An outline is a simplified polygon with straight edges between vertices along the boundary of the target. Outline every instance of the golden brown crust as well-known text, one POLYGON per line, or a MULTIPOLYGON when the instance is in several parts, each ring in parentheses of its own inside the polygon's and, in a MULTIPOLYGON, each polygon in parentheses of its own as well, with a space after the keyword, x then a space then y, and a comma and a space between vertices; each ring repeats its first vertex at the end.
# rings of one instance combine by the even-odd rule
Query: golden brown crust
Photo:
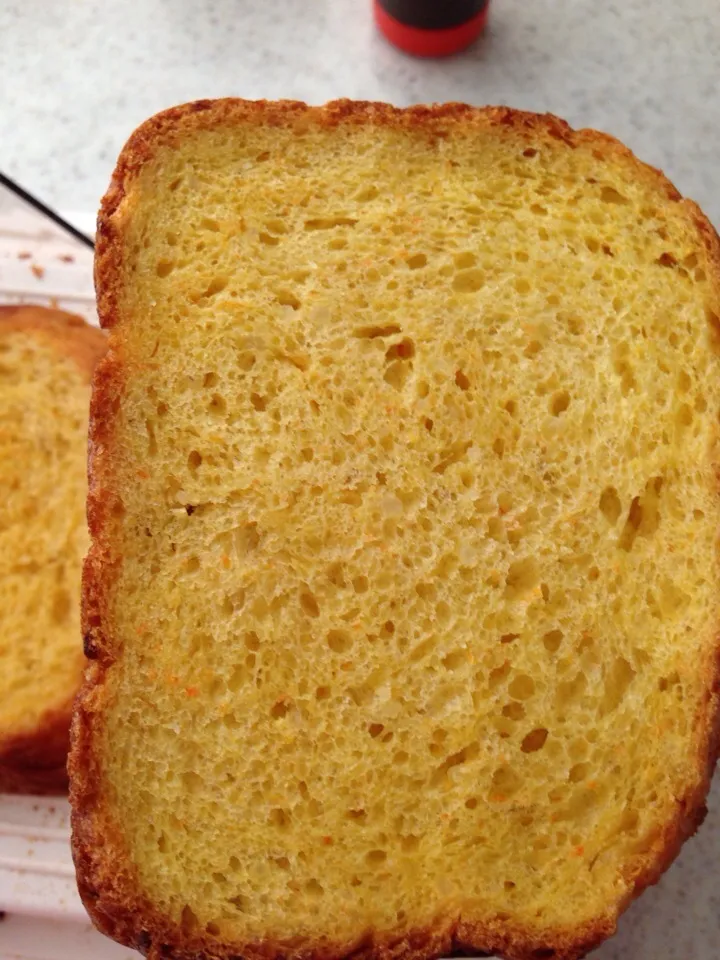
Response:
MULTIPOLYGON (((103 811, 102 776, 93 738, 100 724, 105 695, 104 676, 115 657, 116 641, 106 606, 120 560, 113 549, 112 518, 122 510, 112 477, 113 416, 123 391, 124 372, 119 332, 111 333, 109 353, 96 372, 91 408, 89 516, 93 543, 85 565, 83 583, 83 626, 87 656, 95 661, 88 670, 74 716, 70 759, 73 847, 81 896, 95 924, 106 934, 154 959, 197 960, 201 955, 226 960, 340 960, 424 960, 453 953, 494 954, 512 960, 578 960, 614 932, 618 915, 648 886, 656 882, 703 820, 710 781, 720 750, 720 645, 707 669, 707 696, 698 728, 702 731, 695 782, 677 802, 677 814, 626 878, 629 891, 624 901, 586 926, 543 931, 508 927, 507 921, 473 922, 457 917, 441 919, 427 928, 401 933, 368 932, 353 943, 267 941, 252 944, 226 943, 201 935, 189 937, 140 895, 118 833, 103 811)), ((661 172, 640 162, 620 141, 592 130, 575 131, 555 116, 531 114, 502 107, 476 108, 456 103, 399 109, 386 104, 339 100, 316 109, 293 101, 265 102, 228 99, 187 103, 150 118, 132 135, 120 156, 100 212, 97 237, 95 271, 101 326, 112 331, 123 323, 120 299, 124 221, 130 210, 132 188, 142 167, 161 149, 193 131, 223 125, 308 126, 373 125, 412 130, 426 136, 470 135, 479 128, 503 127, 535 143, 542 140, 591 149, 599 159, 620 160, 632 167, 635 173, 682 207, 705 245, 716 299, 720 300, 720 238, 695 204, 683 198, 661 172)))
POLYGON ((71 697, 63 707, 45 712, 32 731, 8 736, 0 741, 0 792, 9 793, 42 795, 66 793, 68 787, 67 756, 69 745, 69 733, 73 698, 71 697))
MULTIPOLYGON (((0 792, 38 795, 66 793, 68 787, 67 758, 73 699, 71 695, 65 703, 53 706, 44 712, 32 730, 0 733, 0 792)), ((39 337, 50 344, 61 355, 74 361, 89 384, 95 364, 105 350, 107 339, 100 331, 86 323, 81 317, 58 310, 34 305, 0 306, 0 332, 10 330, 39 337)))
POLYGON ((4 331, 10 329, 20 332, 26 332, 40 337, 51 344, 60 354, 73 360, 89 382, 96 364, 105 351, 107 344, 107 339, 100 331, 86 323, 82 317, 59 310, 33 305, 21 305, 19 306, 0 306, 0 322, 4 331))

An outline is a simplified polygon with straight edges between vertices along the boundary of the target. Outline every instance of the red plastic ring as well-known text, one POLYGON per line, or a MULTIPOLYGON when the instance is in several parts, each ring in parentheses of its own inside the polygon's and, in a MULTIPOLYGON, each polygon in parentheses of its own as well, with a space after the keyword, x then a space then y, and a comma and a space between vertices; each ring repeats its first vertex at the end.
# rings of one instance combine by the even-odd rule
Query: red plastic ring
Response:
POLYGON ((437 30, 426 29, 409 26, 400 22, 385 11, 378 0, 374 0, 374 13, 376 22, 380 30, 388 40, 401 50, 415 56, 428 58, 449 56, 466 48, 480 35, 487 23, 489 3, 474 17, 462 24, 453 27, 437 30))

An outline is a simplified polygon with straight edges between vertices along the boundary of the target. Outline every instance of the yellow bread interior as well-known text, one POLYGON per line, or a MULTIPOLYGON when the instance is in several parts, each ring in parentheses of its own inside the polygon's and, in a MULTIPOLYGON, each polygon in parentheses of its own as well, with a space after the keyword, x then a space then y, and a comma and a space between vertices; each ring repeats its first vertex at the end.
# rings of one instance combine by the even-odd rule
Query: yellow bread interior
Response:
POLYGON ((109 595, 109 635, 118 660, 108 671, 100 758, 108 816, 117 823, 143 897, 190 934, 243 942, 300 937, 349 943, 361 930, 415 930, 447 916, 535 931, 575 927, 618 912, 639 873, 658 856, 679 805, 704 776, 706 708, 718 617, 716 440, 720 371, 711 323, 718 312, 717 274, 687 206, 668 197, 667 184, 612 144, 580 142, 575 150, 544 135, 480 125, 439 138, 417 130, 371 125, 330 129, 309 121, 300 129, 249 122, 191 133, 145 162, 116 216, 123 230, 114 352, 127 377, 113 438, 113 482, 124 507, 111 534, 122 566, 109 595))
POLYGON ((18 327, 0 317, 0 740, 31 735, 47 711, 69 710, 69 704, 81 680, 83 661, 79 610, 81 565, 88 543, 85 517, 87 424, 90 389, 88 372, 40 331, 18 327))

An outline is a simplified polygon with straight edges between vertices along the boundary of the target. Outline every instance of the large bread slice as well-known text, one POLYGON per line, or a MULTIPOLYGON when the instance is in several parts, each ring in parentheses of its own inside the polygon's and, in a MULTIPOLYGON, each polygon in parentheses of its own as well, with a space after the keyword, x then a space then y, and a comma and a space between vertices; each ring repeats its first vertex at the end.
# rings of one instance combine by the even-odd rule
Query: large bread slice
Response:
POLYGON ((72 701, 81 682, 83 658, 80 640, 80 567, 88 544, 85 516, 87 427, 91 371, 105 347, 106 337, 77 317, 57 310, 29 307, 0 307, 0 791, 39 793, 63 791, 67 786, 66 761, 72 701))
POLYGON ((697 208, 613 139, 548 117, 455 105, 397 110, 385 105, 339 102, 324 107, 220 100, 187 105, 153 118, 136 132, 122 153, 100 217, 97 274, 100 313, 112 346, 96 378, 92 408, 91 547, 84 578, 85 651, 93 660, 75 719, 72 759, 75 857, 83 900, 100 929, 156 958, 431 958, 453 950, 495 952, 516 960, 578 957, 613 931, 619 911, 666 867, 700 819, 718 744, 718 461, 720 258, 717 236, 697 208))

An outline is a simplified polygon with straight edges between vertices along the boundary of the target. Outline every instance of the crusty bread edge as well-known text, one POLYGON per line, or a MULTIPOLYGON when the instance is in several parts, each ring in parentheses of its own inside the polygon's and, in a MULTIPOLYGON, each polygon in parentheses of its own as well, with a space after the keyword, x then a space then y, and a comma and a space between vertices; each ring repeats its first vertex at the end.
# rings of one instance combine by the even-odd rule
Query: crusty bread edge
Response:
MULTIPOLYGON (((114 551, 111 526, 123 507, 112 485, 113 417, 123 393, 122 337, 119 332, 110 336, 110 350, 96 371, 91 405, 89 519, 93 543, 84 568, 83 623, 86 655, 92 659, 74 716, 70 759, 73 848, 81 896, 96 926, 112 938, 153 958, 192 960, 203 954, 224 960, 265 960, 291 956, 297 960, 334 960, 352 957, 358 960, 423 960, 453 953, 494 953, 511 960, 577 960, 614 932, 619 914, 649 885, 655 883, 705 817, 705 800, 720 747, 720 641, 708 669, 707 697, 697 724, 703 736, 698 745, 696 783, 677 802, 676 815, 626 877, 629 892, 617 908, 585 925, 561 930, 508 929, 506 923, 464 921, 459 917, 441 918, 429 927, 402 933, 369 931, 353 943, 291 941, 227 944, 201 934, 187 935, 139 894, 119 830, 103 808, 101 764, 95 742, 105 698, 104 674, 115 659, 116 644, 108 609, 109 594, 121 560, 114 551)), ((154 116, 136 130, 121 153, 99 215, 95 272, 101 326, 112 331, 121 320, 123 226, 132 211, 133 187, 142 168, 163 147, 196 130, 222 125, 261 124, 272 126, 386 125, 440 138, 455 130, 462 133, 489 126, 508 127, 518 136, 564 143, 570 150, 582 145, 597 152, 598 158, 624 162, 672 201, 683 205, 688 222, 693 224, 705 249, 715 303, 720 305, 720 238, 696 204, 684 199, 661 172, 640 162, 620 141, 592 130, 575 131, 557 117, 522 112, 503 107, 476 108, 455 103, 398 109, 386 104, 338 100, 317 108, 293 101, 267 102, 228 99, 187 103, 154 116)), ((720 326, 713 312, 708 320, 720 326)))
POLYGON ((36 336, 51 344, 58 354, 74 361, 79 370, 90 384, 95 366, 106 350, 108 339, 102 331, 86 322, 83 317, 54 308, 28 304, 0 306, 0 320, 4 330, 11 329, 18 332, 36 336))
POLYGON ((32 730, 21 733, 7 733, 0 741, 0 793, 38 795, 61 795, 66 793, 68 788, 67 757, 69 746, 69 736, 74 694, 61 706, 44 712, 32 730))
MULTIPOLYGON (((69 734, 75 690, 43 712, 32 729, 0 731, 0 793, 43 795, 58 795, 66 793, 68 788, 67 757, 69 746, 69 734)), ((107 337, 99 330, 91 326, 81 317, 56 309, 33 305, 0 305, 0 319, 3 329, 40 337, 51 345, 61 355, 71 359, 85 376, 89 385, 95 364, 106 348, 107 337)))

